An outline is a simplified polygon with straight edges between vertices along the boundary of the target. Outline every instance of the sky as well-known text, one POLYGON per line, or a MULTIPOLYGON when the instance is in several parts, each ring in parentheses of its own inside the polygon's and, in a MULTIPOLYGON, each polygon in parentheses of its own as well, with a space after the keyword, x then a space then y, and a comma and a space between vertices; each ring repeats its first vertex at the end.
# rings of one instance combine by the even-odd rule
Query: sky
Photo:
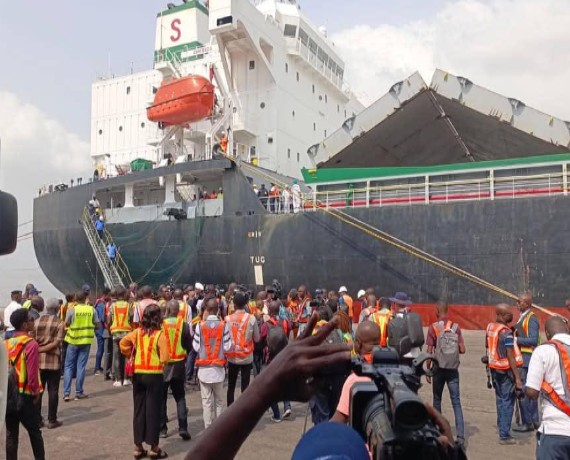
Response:
MULTIPOLYGON (((32 202, 40 186, 88 174, 91 169, 89 156, 91 84, 97 77, 149 69, 152 64, 155 17, 167 2, 154 0, 100 0, 96 2, 53 0, 49 2, 4 2, 0 9, 0 55, 3 59, 0 75, 0 189, 13 193, 18 198, 22 236, 31 231, 32 202)), ((304 0, 300 0, 302 12, 317 26, 326 25, 329 36, 346 62, 346 78, 353 92, 367 105, 385 93, 393 84, 419 70, 428 83, 435 68, 441 68, 502 94, 519 99, 528 105, 563 119, 570 120, 570 107, 567 90, 570 79, 570 34, 566 31, 570 20, 568 0, 382 0, 326 0, 304 0)), ((32 239, 21 240, 15 255, 0 258, 0 306, 6 301, 10 290, 32 280, 49 297, 57 293, 39 269, 34 255, 32 239)))

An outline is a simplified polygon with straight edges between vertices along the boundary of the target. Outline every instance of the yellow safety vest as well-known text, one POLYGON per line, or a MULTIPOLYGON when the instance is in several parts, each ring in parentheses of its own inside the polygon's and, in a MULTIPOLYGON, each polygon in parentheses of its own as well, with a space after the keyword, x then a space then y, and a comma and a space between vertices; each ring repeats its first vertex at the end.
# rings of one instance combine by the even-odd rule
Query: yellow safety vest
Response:
POLYGON ((65 340, 69 344, 77 346, 82 345, 88 345, 92 344, 94 337, 95 325, 93 324, 94 310, 92 306, 86 305, 75 305, 74 310, 74 317, 73 321, 67 329, 65 340))
POLYGON ((112 334, 122 332, 128 332, 132 330, 130 322, 129 313, 130 313, 129 304, 125 301, 117 301, 112 304, 111 309, 112 309, 113 321, 110 327, 110 331, 112 334))

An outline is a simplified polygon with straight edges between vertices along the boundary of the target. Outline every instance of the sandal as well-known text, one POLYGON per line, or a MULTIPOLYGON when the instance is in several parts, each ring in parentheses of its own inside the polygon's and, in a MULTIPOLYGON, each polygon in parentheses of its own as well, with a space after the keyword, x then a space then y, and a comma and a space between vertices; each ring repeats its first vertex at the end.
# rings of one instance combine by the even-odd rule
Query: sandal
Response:
POLYGON ((168 457, 168 454, 163 450, 159 448, 156 452, 151 450, 149 454, 149 457, 152 459, 164 459, 168 457))
POLYGON ((143 449, 144 450, 139 450, 134 452, 134 458, 135 460, 139 460, 147 456, 148 455, 148 451, 143 449))

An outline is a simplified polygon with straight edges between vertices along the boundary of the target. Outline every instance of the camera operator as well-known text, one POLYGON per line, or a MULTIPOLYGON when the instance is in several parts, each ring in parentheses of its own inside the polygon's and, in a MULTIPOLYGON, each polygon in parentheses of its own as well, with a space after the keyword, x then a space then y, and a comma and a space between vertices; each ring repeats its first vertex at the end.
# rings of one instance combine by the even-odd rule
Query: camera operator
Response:
MULTIPOLYGON (((377 324, 370 321, 365 321, 357 326, 354 342, 354 352, 364 360, 370 363, 372 362, 372 349, 380 343, 380 330, 377 324)), ((346 380, 342 388, 341 394, 338 405, 331 421, 343 423, 348 423, 349 417, 350 395, 353 384, 357 382, 370 382, 371 378, 358 376, 354 373, 351 373, 346 380)))
MULTIPOLYGON (((310 399, 309 404, 314 425, 329 421, 335 413, 335 409, 339 401, 344 382, 351 371, 348 366, 344 364, 339 365, 330 366, 321 370, 322 380, 322 384, 317 390, 314 396, 310 399)), ((326 304, 318 308, 317 312, 320 319, 313 332, 314 335, 333 318, 330 309, 326 304)), ((348 343, 342 331, 337 326, 327 337, 325 343, 329 344, 348 343)))

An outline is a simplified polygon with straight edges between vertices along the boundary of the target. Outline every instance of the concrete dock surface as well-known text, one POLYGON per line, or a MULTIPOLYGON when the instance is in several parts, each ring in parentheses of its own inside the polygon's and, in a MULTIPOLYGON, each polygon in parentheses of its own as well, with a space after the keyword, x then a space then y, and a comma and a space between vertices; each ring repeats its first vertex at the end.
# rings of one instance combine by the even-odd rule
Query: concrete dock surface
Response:
MULTIPOLYGON (((65 425, 54 430, 42 429, 48 459, 84 460, 125 459, 132 458, 132 387, 114 388, 111 382, 103 380, 103 375, 93 376, 93 355, 89 361, 85 389, 90 398, 81 401, 59 402, 59 418, 65 425)), ((496 458, 507 458, 511 460, 529 460, 534 458, 536 441, 534 433, 516 435, 517 444, 512 446, 500 446, 498 441, 494 392, 486 388, 486 374, 479 358, 484 354, 484 331, 463 331, 467 349, 460 366, 461 396, 466 429, 468 459, 481 460, 496 458)), ((258 460, 265 457, 274 460, 290 459, 295 446, 303 433, 307 404, 293 403, 293 413, 291 419, 278 424, 271 423, 269 410, 241 448, 237 458, 244 460, 258 460)), ((183 459, 193 440, 185 442, 177 436, 174 400, 169 399, 169 437, 161 440, 161 446, 172 459, 183 459)), ((194 439, 203 430, 202 411, 199 387, 189 385, 187 393, 187 405, 189 409, 189 429, 194 439)), ((24 460, 33 460, 26 430, 21 425, 19 459, 24 460)), ((443 400, 443 412, 453 426, 453 413, 446 389, 443 400)), ((425 400, 431 402, 431 385, 425 384, 420 393, 425 400)), ((0 459, 5 459, 5 433, 0 435, 0 459)), ((47 395, 43 395, 43 415, 47 415, 47 395)), ((308 429, 312 426, 309 413, 308 429)), ((64 396, 60 386, 60 397, 64 396)))

